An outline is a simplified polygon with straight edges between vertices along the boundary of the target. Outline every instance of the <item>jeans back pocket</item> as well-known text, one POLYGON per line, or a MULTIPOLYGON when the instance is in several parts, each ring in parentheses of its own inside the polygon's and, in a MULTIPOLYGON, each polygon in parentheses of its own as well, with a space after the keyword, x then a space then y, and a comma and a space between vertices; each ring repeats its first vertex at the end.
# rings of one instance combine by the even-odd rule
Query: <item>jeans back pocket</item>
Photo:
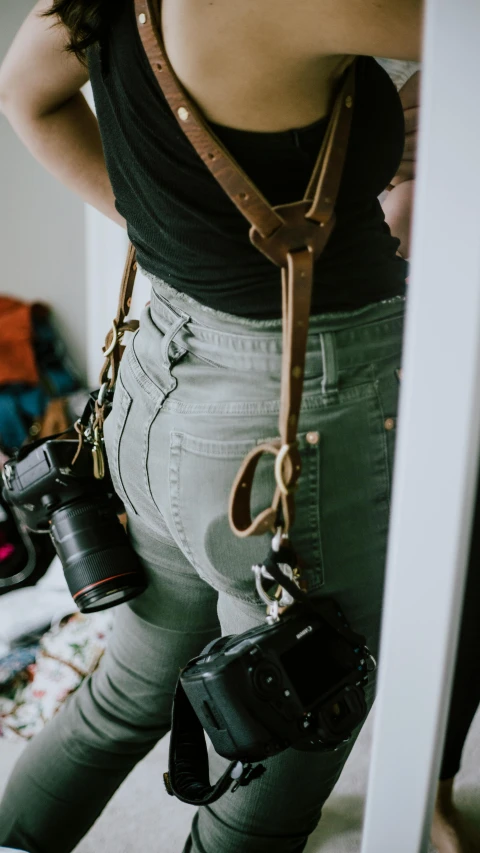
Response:
MULTIPOLYGON (((236 537, 229 527, 228 506, 231 487, 243 459, 256 444, 256 440, 229 441, 200 438, 183 432, 173 431, 170 435, 170 454, 169 485, 171 521, 175 528, 181 547, 201 576, 217 589, 247 600, 256 600, 253 577, 251 566, 262 561, 267 556, 271 538, 269 534, 242 540, 236 537)), ((317 589, 323 585, 323 568, 318 505, 320 467, 319 458, 319 444, 311 444, 304 435, 299 437, 303 469, 296 500, 297 518, 292 537, 308 576, 309 588, 317 589)), ((275 488, 272 457, 265 456, 261 459, 257 470, 252 497, 252 514, 257 514, 271 503, 275 488)))

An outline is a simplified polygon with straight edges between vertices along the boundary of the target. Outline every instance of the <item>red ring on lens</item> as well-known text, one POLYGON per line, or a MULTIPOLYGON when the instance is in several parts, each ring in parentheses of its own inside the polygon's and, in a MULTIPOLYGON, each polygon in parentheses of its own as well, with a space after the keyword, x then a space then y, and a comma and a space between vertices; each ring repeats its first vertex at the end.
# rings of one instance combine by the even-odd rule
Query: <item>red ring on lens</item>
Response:
POLYGON ((80 590, 72 596, 74 600, 79 596, 88 591, 100 585, 112 580, 116 580, 118 578, 135 575, 135 572, 128 572, 106 578, 105 578, 95 583, 91 584, 84 588, 80 590))

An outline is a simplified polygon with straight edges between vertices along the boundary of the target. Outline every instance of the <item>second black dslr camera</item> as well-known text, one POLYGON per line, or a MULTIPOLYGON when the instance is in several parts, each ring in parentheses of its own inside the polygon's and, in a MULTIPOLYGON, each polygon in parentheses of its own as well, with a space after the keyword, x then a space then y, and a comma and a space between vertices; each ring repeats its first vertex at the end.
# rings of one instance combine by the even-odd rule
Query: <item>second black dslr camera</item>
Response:
POLYGON ((167 791, 186 803, 206 805, 221 797, 233 783, 232 791, 258 778, 266 769, 260 762, 289 748, 311 751, 335 750, 348 741, 367 715, 366 688, 377 664, 366 646, 365 637, 351 630, 341 610, 333 599, 311 599, 284 574, 287 550, 283 548, 280 552, 271 551, 262 569, 264 577, 274 578, 293 603, 281 617, 268 617, 267 622, 240 635, 221 637, 209 644, 198 657, 190 661, 180 675, 174 699, 168 773, 163 776, 167 791), (216 752, 232 762, 215 785, 210 785, 204 731, 208 736, 216 752))
POLYGON ((298 606, 294 607, 275 625, 264 625, 235 637, 221 638, 207 653, 188 665, 181 675, 182 686, 217 752, 227 758, 260 761, 291 746, 302 750, 334 749, 351 736, 353 730, 367 713, 364 691, 370 665, 370 658, 359 636, 353 642, 344 635, 345 619, 334 603, 328 600, 330 616, 339 626, 335 631, 320 615, 316 618, 298 606))
POLYGON ((123 509, 116 496, 106 465, 103 479, 94 478, 91 446, 83 444, 77 455, 78 442, 74 440, 46 440, 30 449, 27 445, 17 456, 6 463, 3 472, 4 487, 2 496, 13 509, 20 523, 31 531, 49 533, 63 566, 68 587, 79 610, 87 613, 105 609, 135 597, 146 588, 146 579, 139 561, 117 516, 123 509))
POLYGON ((200 657, 190 663, 181 674, 182 687, 217 752, 227 758, 259 761, 282 751, 289 746, 303 750, 334 749, 351 736, 352 732, 367 713, 364 691, 371 665, 371 658, 364 644, 364 639, 350 631, 341 612, 332 600, 325 600, 320 604, 324 611, 328 608, 328 623, 319 613, 317 618, 299 605, 293 606, 276 624, 257 627, 238 636, 221 638, 200 657))

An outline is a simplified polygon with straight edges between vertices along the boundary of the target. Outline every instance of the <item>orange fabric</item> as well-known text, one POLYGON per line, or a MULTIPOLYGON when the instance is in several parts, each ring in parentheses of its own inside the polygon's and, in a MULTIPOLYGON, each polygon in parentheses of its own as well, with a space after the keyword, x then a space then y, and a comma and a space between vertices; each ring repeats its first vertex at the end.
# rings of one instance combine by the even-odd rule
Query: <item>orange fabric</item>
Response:
POLYGON ((32 306, 8 296, 0 295, 0 385, 15 383, 34 385, 38 384, 39 378, 33 345, 32 306))

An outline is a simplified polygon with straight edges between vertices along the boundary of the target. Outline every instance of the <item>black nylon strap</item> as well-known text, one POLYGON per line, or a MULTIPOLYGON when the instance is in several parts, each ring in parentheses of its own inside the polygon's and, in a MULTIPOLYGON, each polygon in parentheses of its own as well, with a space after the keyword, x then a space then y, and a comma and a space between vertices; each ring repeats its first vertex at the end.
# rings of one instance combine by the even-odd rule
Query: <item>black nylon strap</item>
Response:
MULTIPOLYGON (((224 773, 214 785, 210 785, 208 752, 203 728, 184 690, 179 677, 173 701, 171 734, 169 754, 169 770, 164 776, 165 787, 168 793, 189 804, 200 806, 215 802, 226 792, 233 783, 233 790, 240 786, 247 785, 264 772, 263 765, 258 765, 253 769, 251 764, 233 760, 224 773)), ((190 667, 213 652, 217 653, 230 641, 231 636, 217 638, 206 646, 201 655, 189 662, 190 667)))
POLYGON ((210 785, 208 754, 203 727, 197 717, 187 697, 179 678, 177 684, 173 704, 172 725, 169 756, 169 772, 164 776, 167 792, 175 796, 183 802, 198 806, 210 804, 219 799, 239 777, 243 775, 245 768, 241 762, 232 761, 222 776, 214 785, 210 785), (232 776, 234 770, 238 771, 232 776))

